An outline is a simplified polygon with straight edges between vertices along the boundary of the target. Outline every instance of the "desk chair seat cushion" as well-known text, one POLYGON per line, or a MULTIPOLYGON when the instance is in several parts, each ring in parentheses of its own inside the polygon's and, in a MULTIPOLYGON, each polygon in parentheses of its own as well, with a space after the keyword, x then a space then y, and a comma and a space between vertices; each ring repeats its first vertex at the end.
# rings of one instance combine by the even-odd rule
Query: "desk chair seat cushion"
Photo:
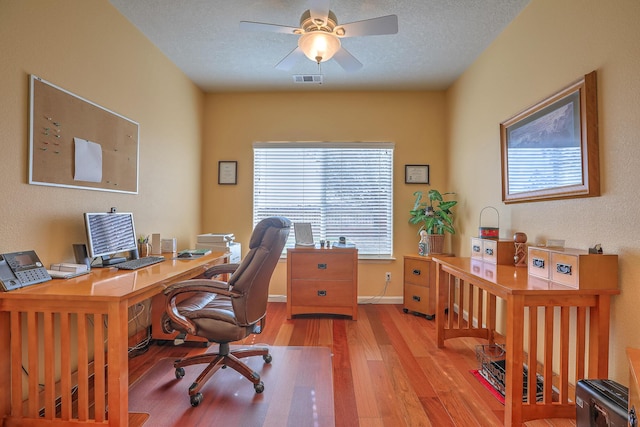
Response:
MULTIPOLYGON (((203 337, 216 337, 216 342, 230 342, 240 340, 249 335, 253 329, 253 325, 247 325, 245 326, 238 324, 236 317, 233 310, 231 298, 221 295, 205 293, 197 293, 180 302, 178 306, 178 312, 196 325, 196 335, 203 337)), ((179 325, 171 325, 170 329, 175 330, 179 325)))

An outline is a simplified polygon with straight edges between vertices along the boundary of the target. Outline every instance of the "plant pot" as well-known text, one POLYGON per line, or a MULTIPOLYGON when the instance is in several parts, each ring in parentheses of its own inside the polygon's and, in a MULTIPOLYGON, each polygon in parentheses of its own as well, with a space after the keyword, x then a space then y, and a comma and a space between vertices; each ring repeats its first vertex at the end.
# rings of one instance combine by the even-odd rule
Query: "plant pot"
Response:
POLYGON ((147 243, 138 243, 138 253, 139 257, 144 257, 148 256, 151 252, 151 245, 147 243))
POLYGON ((427 237, 428 248, 427 250, 428 254, 440 254, 444 253, 444 238, 445 238, 444 234, 428 234, 427 237))

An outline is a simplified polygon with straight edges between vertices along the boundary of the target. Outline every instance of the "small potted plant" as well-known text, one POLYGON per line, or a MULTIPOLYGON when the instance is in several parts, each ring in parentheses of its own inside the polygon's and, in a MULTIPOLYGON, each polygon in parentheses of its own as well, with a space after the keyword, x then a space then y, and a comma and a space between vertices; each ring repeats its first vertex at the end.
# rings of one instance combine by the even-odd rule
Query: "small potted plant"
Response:
POLYGON ((455 235, 455 229, 453 225, 453 213, 451 210, 458 202, 454 200, 445 200, 444 196, 455 194, 456 193, 441 193, 434 189, 428 191, 427 196, 425 201, 423 201, 423 191, 418 191, 414 192, 415 200, 413 208, 410 212, 411 217, 409 221, 412 224, 421 224, 417 234, 421 235, 421 243, 419 252, 435 254, 443 253, 444 239, 444 233, 448 232, 455 235))

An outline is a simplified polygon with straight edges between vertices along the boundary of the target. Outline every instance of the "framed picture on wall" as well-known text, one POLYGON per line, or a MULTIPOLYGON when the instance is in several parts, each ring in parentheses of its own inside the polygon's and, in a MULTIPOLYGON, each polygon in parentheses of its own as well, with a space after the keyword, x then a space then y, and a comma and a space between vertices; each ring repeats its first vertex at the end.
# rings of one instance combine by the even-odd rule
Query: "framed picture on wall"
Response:
POLYGON ((429 165, 405 165, 405 183, 410 184, 429 184, 429 165))
POLYGON ((596 72, 593 71, 574 83, 500 124, 502 176, 502 193, 504 203, 532 202, 541 200, 599 196, 600 192, 596 72))
POLYGON ((218 184, 223 185, 233 185, 237 184, 237 161, 219 161, 218 174, 218 184))

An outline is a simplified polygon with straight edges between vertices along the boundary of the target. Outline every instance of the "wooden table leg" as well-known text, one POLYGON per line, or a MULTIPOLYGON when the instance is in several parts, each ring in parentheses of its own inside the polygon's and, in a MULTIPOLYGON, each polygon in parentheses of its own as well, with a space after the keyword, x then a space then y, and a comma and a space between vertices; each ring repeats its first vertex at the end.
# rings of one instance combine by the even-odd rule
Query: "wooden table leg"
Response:
POLYGON ((110 426, 128 426, 128 342, 127 338, 128 334, 128 311, 126 301, 109 304, 108 312, 108 368, 109 372, 108 377, 108 413, 110 426))
POLYGON ((11 352, 10 313, 3 310, 0 314, 0 324, 4 326, 0 330, 0 348, 2 352, 2 359, 5 362, 0 365, 0 384, 3 384, 4 386, 0 388, 0 420, 11 414, 11 389, 5 385, 12 384, 11 383, 11 352))
POLYGON ((523 409, 522 405, 523 389, 523 353, 524 315, 524 298, 521 296, 510 296, 506 301, 506 355, 505 366, 506 374, 505 387, 506 391, 505 402, 505 414, 504 425, 509 427, 512 426, 521 426, 523 419, 523 409))
POLYGON ((444 340, 445 310, 446 303, 449 291, 448 287, 449 275, 442 270, 440 264, 436 262, 436 317, 435 315, 437 345, 440 349, 444 347, 444 340))
POLYGON ((602 294, 596 297, 596 306, 590 308, 589 346, 589 378, 608 378, 609 331, 610 307, 610 295, 602 294))

